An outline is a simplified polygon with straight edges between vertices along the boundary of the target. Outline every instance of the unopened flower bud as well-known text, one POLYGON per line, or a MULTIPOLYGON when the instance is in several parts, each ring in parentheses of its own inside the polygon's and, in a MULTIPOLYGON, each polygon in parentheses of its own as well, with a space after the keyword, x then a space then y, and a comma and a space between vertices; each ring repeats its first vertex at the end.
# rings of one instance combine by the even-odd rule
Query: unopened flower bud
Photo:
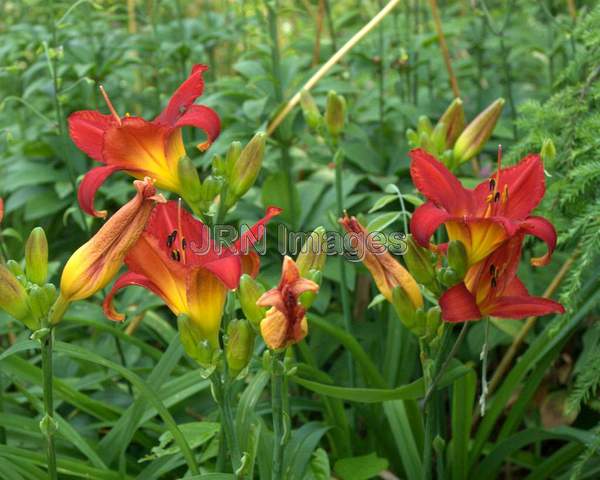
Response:
POLYGON ((439 123, 443 123, 446 127, 445 146, 444 150, 453 147, 454 143, 465 127, 465 121, 463 103, 460 98, 455 98, 439 120, 439 123))
POLYGON ((190 158, 186 155, 180 159, 178 166, 178 170, 182 188, 182 195, 188 202, 195 203, 200 199, 201 193, 201 182, 196 168, 190 158))
POLYGON ((25 324, 30 330, 34 330, 38 327, 31 314, 28 302, 28 296, 26 290, 13 273, 4 266, 0 264, 0 308, 11 316, 25 324))
POLYGON ((340 136, 344 128, 346 109, 346 102, 343 96, 339 95, 335 91, 330 91, 327 98, 327 102, 325 114, 325 122, 328 130, 331 136, 336 138, 340 136))
POLYGON ((6 266, 10 271, 12 273, 17 277, 20 276, 25 276, 24 271, 20 264, 14 260, 10 259, 6 262, 6 266))
POLYGON ((404 260, 410 272, 417 282, 426 285, 430 284, 435 277, 435 271, 434 266, 431 260, 431 253, 426 249, 418 245, 410 235, 407 239, 407 248, 404 256, 404 260))
POLYGON ((55 285, 50 283, 46 283, 43 287, 44 293, 45 294, 48 305, 52 305, 56 300, 57 296, 57 289, 55 285))
POLYGON ((33 318, 37 320, 38 322, 45 317, 46 317, 51 304, 49 303, 48 298, 44 289, 40 286, 33 284, 29 291, 29 303, 33 318))
POLYGON ((452 267, 448 267, 441 270, 441 282, 445 287, 449 288, 459 283, 462 279, 452 267))
POLYGON ((406 130, 406 138, 408 143, 411 148, 416 148, 420 146, 419 137, 419 136, 415 130, 409 128, 409 129, 406 130))
POLYGON ((266 134, 263 132, 258 132, 244 148, 233 166, 229 187, 231 194, 237 199, 241 198, 251 187, 255 182, 261 168, 265 150, 266 140, 266 134))
POLYGON ((459 240, 451 240, 448 245, 447 257, 449 266, 453 269, 459 279, 464 278, 468 268, 468 255, 465 247, 463 243, 459 240))
POLYGON ((429 140, 430 142, 431 151, 437 155, 441 154, 446 148, 446 132, 447 128, 445 123, 439 121, 433 130, 429 140))
POLYGON ((221 190, 222 189, 223 181, 221 178, 216 177, 212 175, 207 176, 202 183, 200 200, 204 208, 202 209, 207 210, 211 203, 221 190))
POLYGON ((419 117, 417 125, 417 132, 420 138, 422 138, 423 133, 424 134, 428 137, 430 136, 433 130, 433 127, 430 120, 427 116, 423 115, 419 117))
POLYGON ((406 292, 401 286, 396 286, 392 292, 392 303, 400 320, 404 326, 411 330, 414 328, 415 322, 415 316, 416 310, 415 306, 406 292))
POLYGON ((250 324, 247 320, 240 320, 234 319, 227 325, 227 342, 225 348, 226 359, 229 373, 234 379, 248 364, 253 352, 255 338, 255 334, 250 324))
POLYGON ((556 155, 556 148, 551 138, 546 138, 543 143, 540 154, 541 158, 544 163, 549 162, 555 159, 556 155))
POLYGON ((426 323, 425 332, 428 337, 432 337, 435 336, 441 323, 441 311, 440 307, 436 306, 431 308, 427 311, 426 318, 426 323))
POLYGON ((267 309, 256 305, 257 300, 265 293, 265 288, 255 280, 249 274, 243 274, 240 278, 240 282, 238 292, 240 303, 245 316, 251 323, 254 328, 258 331, 261 322, 265 317, 267 309))
POLYGON ((177 320, 180 339, 186 353, 200 364, 203 368, 210 369, 214 369, 218 358, 219 352, 213 348, 211 344, 206 339, 204 335, 200 332, 192 321, 185 315, 180 315, 177 320))
POLYGON ((314 99, 307 90, 302 90, 300 97, 300 102, 304 117, 306 122, 309 127, 314 130, 318 128, 322 121, 322 117, 318 107, 314 99))
POLYGON ((453 154, 456 164, 459 165, 470 159, 476 155, 484 148, 485 144, 490 137, 502 112, 505 101, 501 98, 494 102, 478 115, 465 129, 458 138, 454 146, 453 154))
MULTIPOLYGON (((303 293, 299 296, 299 301, 302 306, 307 310, 313 304, 317 296, 317 292, 309 290, 303 293)), ((305 278, 314 282, 315 284, 320 285, 322 280, 322 272, 318 270, 310 270, 308 274, 302 275, 305 278)))
POLYGON ((47 279, 48 273, 48 244, 44 230, 40 227, 36 227, 32 231, 26 243, 25 248, 26 274, 29 281, 38 285, 44 285, 47 279))
POLYGON ((324 267, 327 257, 327 242, 325 228, 319 225, 306 240, 296 260, 296 264, 300 272, 301 276, 306 277, 311 270, 322 271, 324 267))

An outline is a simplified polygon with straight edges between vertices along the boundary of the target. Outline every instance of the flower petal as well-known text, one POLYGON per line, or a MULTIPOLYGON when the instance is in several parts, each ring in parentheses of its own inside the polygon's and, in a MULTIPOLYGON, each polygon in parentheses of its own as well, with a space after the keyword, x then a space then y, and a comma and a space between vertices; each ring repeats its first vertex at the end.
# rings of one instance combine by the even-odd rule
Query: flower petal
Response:
POLYGON ((163 295, 161 291, 151 280, 144 276, 144 275, 132 272, 127 272, 120 276, 113 285, 110 292, 105 298, 103 302, 103 309, 106 316, 110 319, 116 321, 123 321, 125 317, 124 315, 119 313, 114 309, 113 302, 114 297, 118 291, 128 286, 140 286, 151 291, 157 295, 162 297, 163 295))
POLYGON ((85 175, 78 189, 78 199, 80 207, 84 212, 92 216, 103 218, 107 216, 107 210, 97 211, 94 207, 94 202, 95 194, 100 187, 110 175, 117 171, 121 170, 121 167, 114 165, 109 166, 103 166, 94 168, 85 175))
POLYGON ((410 224, 410 230, 416 242, 427 249, 430 239, 439 226, 447 220, 451 216, 444 210, 439 208, 432 202, 427 202, 416 209, 412 216, 410 224))
POLYGON ((461 322, 480 319, 482 315, 475 301, 475 297, 469 292, 464 283, 459 283, 442 294, 439 300, 439 304, 442 310, 442 317, 445 322, 461 322))
POLYGON ((203 130, 207 136, 207 141, 203 144, 201 144, 201 149, 204 150, 217 138, 220 133, 221 127, 220 119, 217 113, 212 109, 203 105, 191 105, 187 110, 176 122, 174 126, 178 128, 185 126, 191 126, 203 130))
POLYGON ((111 115, 104 115, 97 111, 85 110, 76 112, 70 115, 68 119, 69 131, 71 138, 77 147, 93 159, 100 162, 105 163, 102 151, 104 135, 111 125, 115 124, 115 118, 111 115))
POLYGON ((523 222, 520 225, 521 230, 538 238, 545 242, 547 246, 547 251, 544 256, 531 259, 531 264, 535 266, 543 266, 549 263, 557 242, 557 233, 552 224, 545 218, 537 216, 530 216, 523 222))
POLYGON ((202 95, 204 86, 203 72, 209 68, 204 65, 198 64, 193 67, 190 75, 178 88, 172 96, 167 106, 155 120, 163 124, 173 126, 181 116, 185 113, 196 98, 202 95))
POLYGON ((244 255, 251 251, 250 247, 251 247, 257 242, 261 240, 266 231, 266 224, 274 217, 279 215, 283 211, 280 207, 268 206, 264 217, 253 225, 250 229, 243 233, 233 246, 232 251, 238 254, 244 255))
POLYGON ((563 314, 565 311, 564 307, 559 303, 552 300, 539 297, 529 296, 506 296, 498 299, 489 314, 500 318, 515 319, 520 319, 532 316, 541 316, 553 313, 563 314))
POLYGON ((457 178, 452 174, 448 168, 425 151, 421 149, 415 149, 408 153, 412 161, 411 162, 410 171, 413 182, 419 191, 429 200, 448 211, 451 215, 463 215, 468 211, 471 202, 468 193, 457 178))

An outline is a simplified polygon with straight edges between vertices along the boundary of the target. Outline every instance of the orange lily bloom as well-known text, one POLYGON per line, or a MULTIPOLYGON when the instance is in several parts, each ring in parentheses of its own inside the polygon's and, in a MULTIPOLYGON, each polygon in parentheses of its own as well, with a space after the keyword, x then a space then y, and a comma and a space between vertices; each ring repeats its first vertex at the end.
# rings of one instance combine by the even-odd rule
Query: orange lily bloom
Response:
POLYGON ((112 304, 115 294, 121 289, 130 285, 141 286, 158 295, 175 315, 186 315, 200 335, 214 348, 219 348, 218 334, 227 291, 238 288, 240 277, 244 272, 256 277, 260 261, 255 251, 243 252, 243 247, 262 237, 265 231, 265 224, 282 210, 274 207, 267 209, 266 215, 249 230, 243 234, 233 247, 227 247, 216 244, 210 236, 209 228, 180 206, 180 202, 170 201, 156 208, 144 232, 124 259, 128 269, 114 284, 103 305, 106 316, 114 321, 122 321, 124 316, 116 312, 112 304))
POLYGON ((492 254, 469 269, 463 282, 449 289, 441 296, 439 303, 442 310, 442 318, 448 322, 461 322, 480 319, 486 316, 492 316, 513 319, 519 319, 531 316, 540 316, 552 313, 565 313, 562 305, 552 300, 531 296, 523 284, 516 275, 520 259, 523 239, 523 233, 513 237, 496 250, 492 254))
POLYGON ((416 309, 423 306, 423 299, 417 283, 410 273, 388 252, 386 248, 377 241, 356 218, 347 215, 338 221, 350 235, 351 246, 355 249, 358 256, 370 272, 379 290, 389 302, 393 304, 393 289, 399 286, 405 291, 416 309))
POLYGON ((134 181, 134 185, 137 190, 136 196, 116 212, 89 241, 80 247, 68 260, 63 270, 60 285, 61 302, 68 302, 88 298, 106 286, 117 274, 129 249, 135 244, 142 233, 156 203, 166 202, 161 194, 157 194, 152 180, 147 178, 142 181, 138 180, 134 181))
MULTIPOLYGON (((415 149, 409 153, 412 160, 410 169, 413 181, 418 190, 427 198, 427 202, 416 209, 411 220, 411 232, 416 241, 424 247, 428 247, 430 238, 440 225, 444 224, 450 240, 460 240, 467 250, 469 266, 476 264, 517 233, 530 234, 539 238, 547 244, 548 251, 543 257, 532 259, 532 264, 538 266, 547 264, 556 245, 557 237, 555 229, 549 221, 542 217, 529 215, 539 203, 545 192, 545 185, 543 165, 538 155, 530 155, 524 158, 515 167, 501 168, 501 148, 498 155, 498 170, 472 190, 464 188, 458 179, 440 162, 423 150, 415 149)), ((446 245, 438 245, 439 249, 444 250, 446 245)))
POLYGON ((283 348, 300 341, 306 336, 308 328, 305 310, 299 302, 300 295, 307 291, 317 292, 319 288, 318 284, 308 279, 302 277, 296 264, 290 257, 284 256, 281 278, 278 286, 264 293, 256 302, 257 306, 266 307, 271 307, 267 312, 265 317, 260 324, 261 335, 269 348, 275 350, 283 348))
POLYGON ((183 82, 171 98, 165 110, 151 122, 135 116, 119 117, 102 88, 102 91, 111 112, 110 116, 91 110, 74 112, 69 118, 69 133, 76 146, 92 158, 105 165, 93 169, 86 174, 78 190, 78 197, 81 208, 88 214, 99 217, 106 217, 106 211, 96 211, 93 204, 95 193, 105 180, 116 171, 123 170, 137 178, 148 176, 156 180, 156 186, 186 197, 178 169, 180 159, 186 155, 182 139, 181 129, 185 126, 193 126, 204 131, 208 139, 198 147, 205 151, 220 133, 220 121, 216 112, 206 106, 193 104, 196 98, 202 94, 204 86, 203 73, 208 67, 196 64, 187 80, 183 82))

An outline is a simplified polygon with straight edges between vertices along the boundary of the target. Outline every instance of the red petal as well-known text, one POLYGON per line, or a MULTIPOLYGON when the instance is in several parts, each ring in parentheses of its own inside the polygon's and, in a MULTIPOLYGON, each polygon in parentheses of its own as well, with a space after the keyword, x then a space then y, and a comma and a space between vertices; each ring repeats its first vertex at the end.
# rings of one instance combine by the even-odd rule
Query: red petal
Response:
POLYGON ((121 170, 121 167, 112 165, 93 168, 84 177, 78 189, 78 199, 81 209, 86 213, 92 216, 103 218, 105 218, 107 214, 106 210, 100 211, 96 211, 94 208, 94 199, 96 191, 97 191, 107 178, 115 172, 121 170))
POLYGON ((69 131, 71 137, 76 146, 93 159, 100 162, 105 163, 102 151, 104 134, 111 125, 115 123, 115 118, 111 115, 105 115, 95 111, 86 110, 76 112, 70 115, 68 119, 69 131))
POLYGON ((415 149, 408 153, 412 160, 410 168, 411 176, 416 187, 427 199, 442 207, 451 214, 461 216, 467 213, 471 203, 468 190, 467 192, 460 182, 444 165, 422 149, 415 149))
POLYGON ((482 315, 477 305, 473 296, 466 287, 464 283, 460 283, 446 291, 439 299, 439 304, 442 310, 442 317, 444 321, 451 322, 461 322, 480 319, 482 315))
POLYGON ((430 238, 440 225, 446 221, 450 216, 447 212, 439 208, 433 202, 427 202, 416 209, 412 216, 410 224, 410 230, 413 237, 421 246, 428 247, 430 238))
POLYGON ((158 287, 150 280, 146 276, 132 272, 126 272, 114 283, 110 292, 105 298, 103 302, 103 308, 106 316, 110 319, 116 321, 124 321, 125 316, 115 311, 113 304, 113 299, 115 295, 119 290, 132 285, 143 287, 153 292, 159 296, 162 296, 162 293, 158 287))
POLYGON ((533 235, 546 243, 547 247, 547 251, 545 255, 541 257, 531 259, 531 264, 535 266, 542 266, 548 264, 550 260, 557 243, 557 234, 552 224, 545 218, 537 216, 531 216, 521 223, 520 227, 523 232, 533 235))
POLYGON ((2 198, 0 198, 0 223, 1 223, 4 217, 4 202, 2 198))
POLYGON ((172 126, 176 123, 183 113, 187 111, 196 98, 202 95, 204 86, 203 72, 209 68, 204 65, 195 65, 192 69, 190 76, 181 84, 171 98, 167 106, 163 111, 155 120, 161 123, 172 126))
POLYGON ((280 289, 274 288, 264 293, 256 302, 257 306, 266 307, 274 307, 281 312, 285 312, 286 310, 283 298, 280 289))
POLYGON ((529 296, 506 296, 497 300, 497 301, 489 313, 491 315, 502 318, 516 319, 520 319, 531 316, 541 316, 553 313, 561 314, 565 312, 564 307, 559 303, 552 300, 539 297, 529 296))
POLYGON ((519 278, 515 276, 511 282, 506 286, 503 292, 502 291, 503 296, 511 297, 512 296, 517 297, 524 296, 528 296, 529 294, 527 289, 523 283, 519 278))
POLYGON ((226 256, 228 257, 223 257, 211 262, 203 263, 203 268, 211 272, 230 290, 236 289, 239 285, 239 280, 242 274, 242 263, 239 256, 226 256))
POLYGON ((206 133, 208 144, 213 143, 220 133, 221 125, 220 119, 217 113, 210 108, 202 105, 191 105, 188 109, 176 122, 174 126, 176 127, 191 126, 201 129, 206 133))
POLYGON ((266 224, 274 217, 278 215, 282 212, 282 208, 271 206, 267 208, 264 217, 253 225, 250 229, 243 233, 238 241, 234 244, 233 249, 236 252, 243 255, 251 251, 249 247, 253 246, 257 242, 262 238, 266 230, 266 224))

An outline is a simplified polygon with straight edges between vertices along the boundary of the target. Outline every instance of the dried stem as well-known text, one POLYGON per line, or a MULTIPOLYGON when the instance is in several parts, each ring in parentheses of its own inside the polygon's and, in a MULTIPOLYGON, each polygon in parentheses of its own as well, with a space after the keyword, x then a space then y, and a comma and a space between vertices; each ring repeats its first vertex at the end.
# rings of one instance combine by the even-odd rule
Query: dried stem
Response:
POLYGON ((450 84, 455 97, 460 97, 460 93, 456 77, 453 71, 449 51, 444 33, 442 28, 442 24, 437 2, 437 0, 429 0, 429 3, 439 43, 443 58, 449 77, 450 84))

